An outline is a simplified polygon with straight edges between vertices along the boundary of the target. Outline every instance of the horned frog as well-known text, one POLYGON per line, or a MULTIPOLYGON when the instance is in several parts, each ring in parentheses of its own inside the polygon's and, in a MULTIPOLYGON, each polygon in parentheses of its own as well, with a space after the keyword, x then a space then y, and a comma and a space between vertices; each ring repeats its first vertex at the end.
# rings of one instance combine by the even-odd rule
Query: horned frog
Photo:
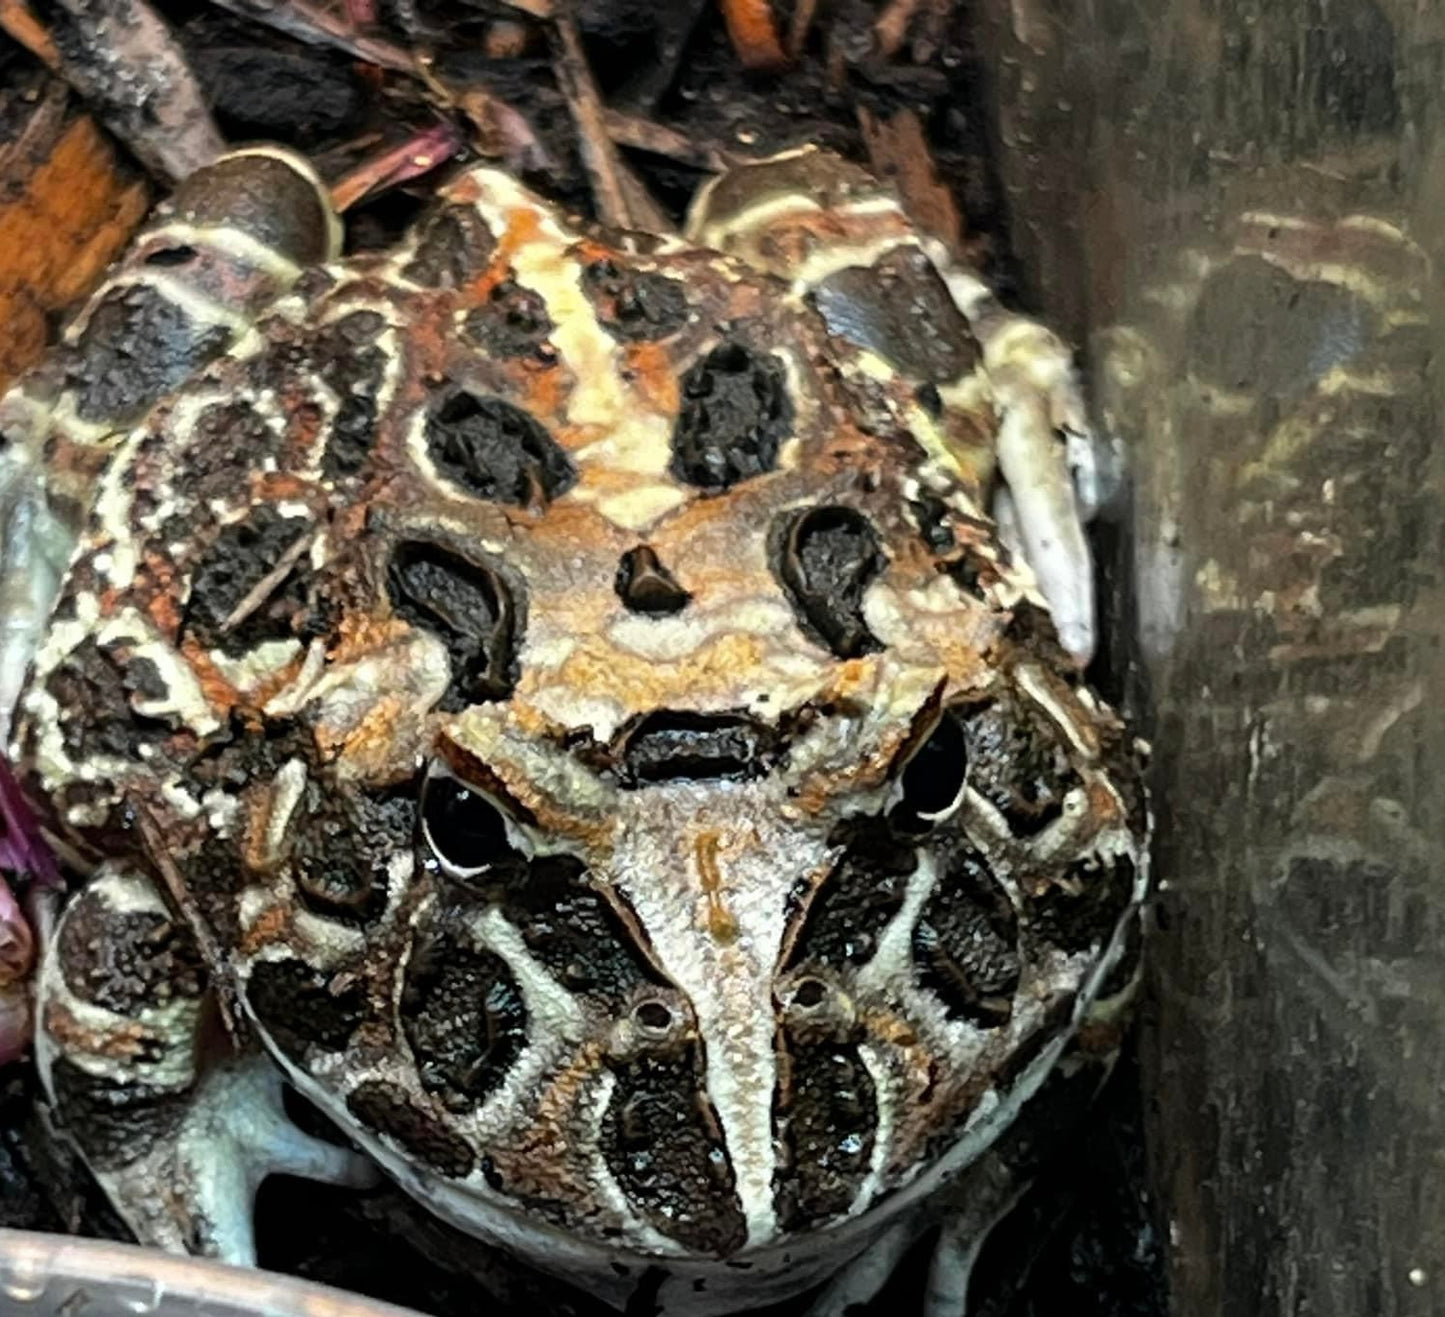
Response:
POLYGON ((180 186, 71 326, 60 348, 0 402, 9 630, 0 657, 12 761, 76 884, 47 937, 37 988, 36 1057, 53 1112, 138 1238, 166 1248, 253 1261, 252 1193, 275 1169, 360 1185, 379 1168, 440 1219, 620 1306, 640 1292, 679 1317, 744 1310, 816 1289, 819 1315, 869 1297, 920 1234, 941 1224, 928 1312, 961 1311, 977 1236, 1012 1193, 995 1155, 1028 1101, 1130 973, 1149 828, 1133 740, 1078 675, 1094 639, 1091 583, 1067 436, 1087 433, 1069 353, 916 231, 893 194, 853 164, 809 148, 735 168, 702 190, 683 238, 602 233, 579 223, 491 167, 462 170, 395 250, 339 259, 339 224, 312 169, 279 148, 227 155, 180 186), (283 1080, 336 1121, 359 1153, 306 1137, 280 1111, 283 1080))

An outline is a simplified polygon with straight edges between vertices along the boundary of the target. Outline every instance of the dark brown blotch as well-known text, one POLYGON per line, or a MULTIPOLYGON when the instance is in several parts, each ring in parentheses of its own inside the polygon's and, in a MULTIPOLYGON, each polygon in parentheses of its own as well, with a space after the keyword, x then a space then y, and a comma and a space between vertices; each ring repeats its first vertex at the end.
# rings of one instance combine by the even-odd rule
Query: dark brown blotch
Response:
POLYGON ((569 456, 539 421, 525 411, 498 398, 481 396, 460 389, 433 404, 424 426, 429 457, 441 476, 471 497, 537 510, 566 491, 577 481, 577 471, 569 456))
POLYGON ((59 932, 57 958, 67 987, 79 999, 124 1016, 201 996, 206 975, 190 931, 160 911, 113 909, 96 889, 82 891, 67 911, 59 932))
POLYGON ((881 644, 868 628, 863 615, 863 600, 867 587, 888 565, 879 534, 864 515, 849 507, 830 505, 787 516, 775 533, 775 571, 805 633, 841 659, 850 659, 881 650, 881 644))
POLYGON ((484 270, 496 248, 495 236, 472 206, 453 204, 439 207, 424 218, 419 226, 415 254, 402 270, 403 278, 427 288, 458 289, 484 270))
POLYGON ((616 1083, 601 1128, 600 1150, 616 1182, 635 1212, 661 1233, 699 1254, 727 1257, 746 1242, 746 1225, 718 1120, 707 1098, 694 1046, 673 1052, 640 1056, 614 1065, 616 1083))
POLYGON ((902 907, 909 877, 918 866, 913 843, 894 834, 882 820, 858 819, 841 826, 831 840, 847 848, 815 892, 799 894, 805 909, 802 926, 793 943, 787 962, 789 969, 807 964, 839 968, 861 966, 873 957, 885 928, 902 907))
POLYGON ((252 969, 244 989, 247 1002, 258 1021, 287 1055, 302 1062, 311 1046, 334 1052, 346 1047, 365 1014, 366 1004, 362 985, 354 975, 322 972, 295 959, 258 962, 252 969))
POLYGON ((307 516, 288 517, 272 504, 256 505, 243 520, 222 527, 193 568, 181 628, 205 648, 218 648, 229 655, 238 656, 265 642, 293 638, 303 626, 309 612, 307 594, 312 572, 308 549, 315 525, 307 516))
POLYGON ((457 912, 451 912, 420 937, 408 964, 400 1007, 402 1023, 423 1085, 453 1109, 466 1110, 480 1103, 503 1082, 526 1045, 528 1016, 519 984, 501 957, 477 947, 454 921, 457 912))
POLYGON ((347 1108, 365 1126, 391 1138, 407 1151, 412 1158, 450 1178, 465 1178, 475 1167, 475 1155, 467 1142, 413 1102, 402 1088, 382 1081, 368 1081, 361 1084, 347 1096, 347 1108))
MULTIPOLYGON (((1133 897, 1136 869, 1131 857, 1123 854, 1109 858, 1087 857, 1070 863, 1059 878, 1045 881, 1025 905, 1029 932, 1070 953, 1099 947, 1110 938, 1133 897)), ((1033 891, 1036 885, 1025 882, 1026 891, 1033 891)))
POLYGON ((327 429, 322 468, 324 475, 332 479, 356 474, 363 467, 375 443, 378 414, 378 398, 387 367, 386 354, 374 341, 385 327, 384 319, 378 312, 364 310, 352 312, 325 326, 316 337, 313 351, 320 378, 339 399, 338 408, 327 429))
POLYGON ((933 263, 918 247, 895 247, 869 267, 851 266, 830 275, 812 290, 810 298, 832 334, 877 355, 907 377, 923 384, 949 383, 975 369, 981 355, 979 346, 933 263))
POLYGON ((705 714, 682 710, 661 710, 636 720, 620 732, 617 759, 618 779, 625 788, 681 780, 749 780, 766 774, 777 762, 781 749, 776 731, 742 714, 705 714))
POLYGON ((1010 1021, 1021 972, 1016 912, 983 855, 960 834, 952 836, 938 849, 938 881, 921 914, 912 936, 913 954, 921 985, 937 995, 951 1018, 963 1018, 982 1028, 995 1028, 1010 1021))
POLYGON ((787 392, 785 365, 775 354, 757 352, 739 342, 724 342, 684 372, 681 382, 681 409, 672 437, 671 473, 679 479, 703 489, 717 491, 776 468, 781 443, 792 432, 793 408, 787 392))
POLYGON ((654 971, 625 908, 621 910, 591 882, 586 868, 572 856, 541 856, 527 864, 500 867, 495 881, 479 889, 487 899, 496 903, 523 937, 529 950, 566 990, 603 1001, 614 1011, 641 989, 664 986, 664 980, 654 971))
POLYGON ((546 346, 554 325, 548 313, 545 298, 509 278, 498 282, 490 289, 484 302, 467 313, 463 322, 463 332, 474 344, 493 357, 507 359, 533 356, 548 360, 553 355, 546 346))
POLYGON ((410 791, 369 794, 342 783, 310 779, 288 825, 292 874, 303 904, 315 914, 353 926, 365 926, 383 913, 388 897, 388 865, 395 855, 410 850, 415 830, 416 804, 410 791))
POLYGON ((230 343, 233 334, 225 327, 201 325, 157 288, 136 284, 113 288, 104 294, 91 312, 73 349, 68 352, 67 381, 75 391, 77 415, 84 421, 104 423, 119 428, 137 422, 152 404, 171 393, 202 365, 220 355, 230 343))
POLYGON ((780 1224, 789 1231, 810 1228, 846 1213, 851 1206, 868 1171, 879 1118, 874 1084, 854 1045, 841 1042, 793 1043, 788 1048, 776 1116, 784 1156, 775 1178, 780 1224))
POLYGON ((100 755, 133 760, 142 745, 159 746, 175 731, 173 717, 157 718, 138 712, 135 702, 165 694, 155 666, 147 660, 133 658, 124 644, 99 645, 92 636, 79 643, 47 677, 44 688, 58 704, 62 744, 73 759, 80 762, 100 755))
POLYGON ((959 709, 970 767, 968 784, 998 809, 1018 836, 1033 836, 1060 816, 1066 795, 1082 781, 1069 759, 1058 730, 1044 715, 1014 696, 1006 695, 971 709, 959 709))
POLYGON ((641 271, 624 266, 614 259, 605 258, 587 265, 582 274, 582 287, 591 302, 604 329, 622 342, 655 341, 674 333, 686 323, 688 312, 686 291, 682 282, 657 272, 641 271))
POLYGON ((184 1119, 189 1105, 189 1092, 159 1088, 135 1080, 119 1081, 90 1074, 61 1055, 52 1062, 50 1076, 58 1119, 95 1172, 117 1171, 150 1154, 160 1142, 174 1135, 184 1119))
POLYGON ((387 570, 386 585, 393 611, 409 623, 438 635, 446 645, 451 661, 451 677, 439 707, 454 712, 471 704, 509 698, 518 676, 517 659, 522 627, 516 595, 500 573, 429 541, 413 541, 397 546, 387 570))

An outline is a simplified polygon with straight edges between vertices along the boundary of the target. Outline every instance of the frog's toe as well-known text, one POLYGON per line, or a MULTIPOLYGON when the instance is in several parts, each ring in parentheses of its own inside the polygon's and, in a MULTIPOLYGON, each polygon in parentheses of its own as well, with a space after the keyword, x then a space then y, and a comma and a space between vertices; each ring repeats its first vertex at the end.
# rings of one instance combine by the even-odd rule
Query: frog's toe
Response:
MULTIPOLYGON (((155 1195, 155 1184, 168 1182, 167 1223, 158 1223, 153 1242, 177 1251, 197 1252, 239 1264, 255 1264, 254 1211, 256 1193, 262 1181, 272 1174, 286 1174, 357 1189, 371 1188, 379 1178, 374 1164, 356 1152, 304 1133, 290 1119, 283 1106, 283 1081, 270 1059, 258 1053, 233 1058, 207 1073, 196 1090, 171 1146, 157 1146, 149 1158, 151 1172, 138 1177, 132 1174, 111 1193, 155 1195)), ((154 1207, 141 1208, 155 1220, 154 1207)))
POLYGON ((1079 380, 1066 345, 1044 326, 1023 318, 1009 317, 1007 323, 985 339, 985 361, 1000 417, 997 441, 999 470, 1008 489, 1004 515, 1013 514, 1013 525, 1003 532, 1014 536, 1053 614, 1063 645, 1083 666, 1092 656, 1096 640, 1093 562, 1083 525, 1101 495, 1102 483, 1079 380))
POLYGON ((870 1303, 878 1294, 896 1270, 916 1238, 916 1231, 907 1220, 885 1231, 826 1285, 806 1311, 806 1317, 842 1317, 857 1306, 870 1303))
POLYGON ((144 876, 104 869, 68 907, 46 949, 38 984, 37 1062, 57 1123, 76 1145, 120 1214, 142 1242, 174 1251, 211 1255, 235 1263, 255 1262, 253 1211, 256 1190, 268 1175, 281 1172, 360 1188, 373 1184, 377 1173, 361 1155, 301 1132, 283 1110, 283 1080, 269 1059, 257 1054, 236 1055, 215 1025, 202 964, 189 935, 144 876))

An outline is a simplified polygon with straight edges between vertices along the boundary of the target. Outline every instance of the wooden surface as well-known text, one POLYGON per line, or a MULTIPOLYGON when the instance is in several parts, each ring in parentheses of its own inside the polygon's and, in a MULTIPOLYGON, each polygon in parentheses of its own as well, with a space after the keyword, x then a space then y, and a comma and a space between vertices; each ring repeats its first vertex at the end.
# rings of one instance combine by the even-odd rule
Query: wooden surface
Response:
POLYGON ((1146 1046, 1151 1152, 1171 1243, 1172 1307, 1179 1317, 1367 1317, 1445 1312, 1445 825, 1445 674, 1439 369, 1445 326, 1440 284, 1445 218, 1445 7, 1402 1, 1095 0, 1090 5, 984 0, 1000 157, 1029 295, 1086 346, 1099 409, 1134 461, 1133 570, 1120 573, 1143 655, 1128 684, 1135 702, 1152 702, 1162 895, 1146 1046))
POLYGON ((62 85, 53 81, 40 81, 0 144, 0 326, 0 390, 36 359, 46 345, 54 317, 73 307, 97 282, 102 271, 119 252, 148 209, 148 187, 133 168, 121 164, 112 146, 89 118, 79 113, 62 85))

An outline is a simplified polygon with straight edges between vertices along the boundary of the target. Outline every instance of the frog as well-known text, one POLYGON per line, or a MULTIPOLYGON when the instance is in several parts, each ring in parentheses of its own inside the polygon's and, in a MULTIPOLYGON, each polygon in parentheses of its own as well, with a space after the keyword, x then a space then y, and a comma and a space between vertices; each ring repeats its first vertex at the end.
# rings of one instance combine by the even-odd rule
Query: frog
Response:
POLYGON ((869 1300, 920 1238, 936 1235, 927 1317, 963 1312, 977 1242, 1016 1194, 1031 1104, 1063 1070, 1110 1052, 1097 1041, 1136 977, 1151 828, 1140 742, 1083 677, 1093 638, 1084 401, 1069 350, 913 225, 894 191, 859 165, 810 146, 735 164, 700 190, 681 235, 613 232, 576 217, 487 163, 459 168, 395 246, 342 256, 342 227, 315 169, 284 147, 229 152, 180 184, 80 312, 55 352, 0 399, 1 587, 9 604, 0 673, 15 699, 8 758, 70 883, 40 918, 33 1049, 49 1113, 139 1240, 164 1249, 255 1263, 255 1188, 278 1171, 365 1190, 383 1176, 448 1227, 617 1307, 705 1317, 806 1297, 817 1317, 869 1300), (343 1145, 289 1119, 288 1087, 345 1134, 343 1145))

